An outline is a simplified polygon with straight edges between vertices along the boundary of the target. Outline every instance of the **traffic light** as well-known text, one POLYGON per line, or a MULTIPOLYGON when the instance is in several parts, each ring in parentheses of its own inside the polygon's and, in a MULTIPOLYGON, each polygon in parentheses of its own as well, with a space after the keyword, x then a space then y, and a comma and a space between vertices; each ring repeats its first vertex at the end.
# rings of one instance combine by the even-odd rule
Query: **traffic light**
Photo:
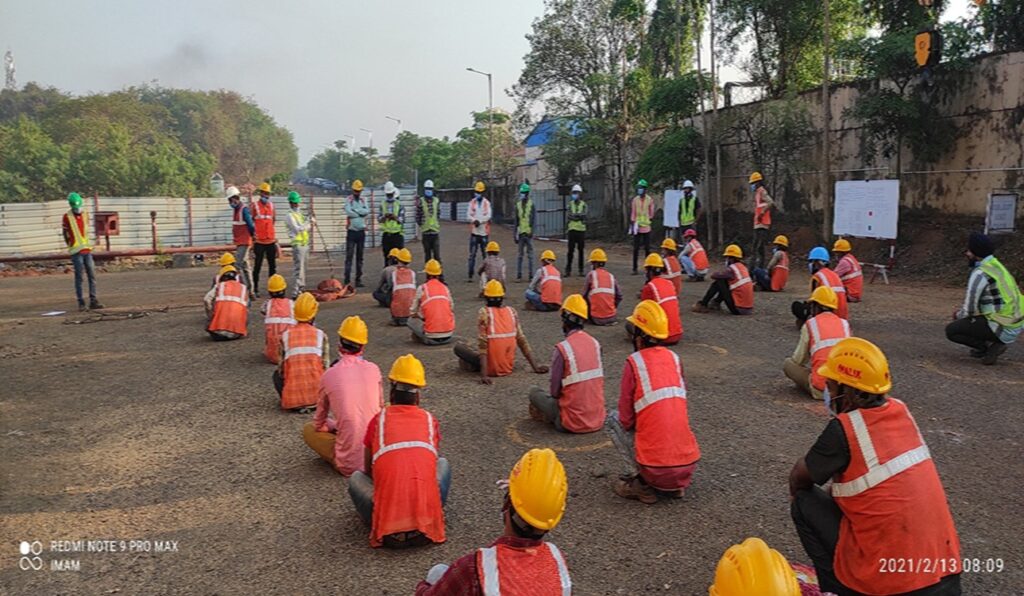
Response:
POLYGON ((932 30, 918 32, 914 39, 915 52, 915 59, 919 68, 925 68, 934 66, 940 62, 941 58, 942 41, 939 32, 932 30))

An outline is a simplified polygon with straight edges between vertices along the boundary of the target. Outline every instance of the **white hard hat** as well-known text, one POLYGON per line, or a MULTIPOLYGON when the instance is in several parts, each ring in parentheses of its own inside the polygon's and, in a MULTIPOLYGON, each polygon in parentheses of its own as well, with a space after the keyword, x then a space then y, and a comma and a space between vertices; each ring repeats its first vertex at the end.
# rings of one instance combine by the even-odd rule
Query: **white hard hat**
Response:
POLYGON ((434 182, 431 180, 426 180, 424 183, 424 188, 427 189, 433 189, 434 187, 434 182))
POLYGON ((578 192, 582 193, 584 191, 583 190, 581 186, 582 185, 576 184, 572 186, 571 192, 578 192))
POLYGON ((687 188, 693 189, 694 187, 694 183, 689 180, 685 180, 682 186, 684 189, 687 188))
POLYGON ((384 186, 384 193, 387 194, 391 194, 396 192, 396 188, 392 181, 387 181, 384 186))
POLYGON ((225 193, 227 198, 235 197, 241 194, 238 188, 234 186, 230 186, 226 188, 225 193))

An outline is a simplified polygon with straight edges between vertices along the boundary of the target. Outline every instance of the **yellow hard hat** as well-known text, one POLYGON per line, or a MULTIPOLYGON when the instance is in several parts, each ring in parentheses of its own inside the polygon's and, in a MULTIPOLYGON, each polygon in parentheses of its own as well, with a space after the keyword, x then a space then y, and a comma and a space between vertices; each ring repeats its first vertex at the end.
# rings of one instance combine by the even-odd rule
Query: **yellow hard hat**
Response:
POLYGON ((600 248, 597 248, 592 250, 589 256, 589 262, 595 262, 606 263, 608 260, 607 256, 604 250, 600 248))
POLYGON ((484 289, 484 296, 487 298, 502 298, 505 294, 504 288, 500 281, 493 279, 488 281, 484 289))
POLYGON ((729 244, 725 249, 723 256, 736 258, 741 259, 743 258, 743 254, 742 250, 738 245, 734 244, 729 244))
POLYGON ((838 297, 836 293, 831 287, 822 285, 814 289, 809 299, 811 302, 815 302, 824 307, 834 310, 838 308, 838 297))
POLYGON ((406 354, 396 359, 391 368, 388 377, 391 381, 417 387, 422 387, 426 386, 425 371, 423 364, 413 354, 406 354))
POLYGON ((756 172, 751 173, 749 177, 748 183, 752 184, 753 183, 764 180, 760 172, 756 172))
POLYGON ((387 256, 390 258, 398 258, 400 254, 400 249, 396 247, 390 249, 387 256))
POLYGON ((260 184, 258 188, 259 192, 271 193, 271 187, 269 183, 265 182, 264 182, 260 184))
POLYGON ((430 259, 426 264, 424 269, 424 273, 428 275, 434 276, 438 276, 442 275, 442 268, 440 263, 435 259, 430 259))
POLYGON ((279 274, 274 274, 269 278, 267 287, 269 292, 284 292, 287 286, 285 278, 279 274))
POLYGON ((364 186, 363 182, 361 180, 357 179, 355 180, 354 180, 351 186, 352 190, 358 192, 363 190, 364 186))
POLYGON ((788 248, 789 244, 788 238, 784 235, 777 235, 773 241, 773 245, 774 244, 780 245, 788 248))
POLYGON ((659 254, 655 253, 649 253, 644 262, 644 268, 664 268, 665 266, 663 258, 659 254))
POLYGON ((523 455, 510 472, 508 490, 511 503, 517 515, 532 527, 547 532, 557 526, 564 514, 568 489, 567 477, 563 466, 552 449, 532 449, 523 455))
POLYGON ((852 249, 850 242, 843 238, 839 238, 834 244, 832 248, 833 252, 850 252, 852 249))
POLYGON ((495 241, 491 241, 486 244, 485 252, 500 252, 500 245, 495 241))
POLYGON ((549 249, 542 252, 541 257, 542 262, 544 260, 552 261, 553 262, 557 260, 557 258, 552 250, 549 249))
POLYGON ((678 249, 676 242, 671 238, 667 238, 662 241, 660 248, 669 250, 673 251, 677 251, 678 249))
POLYGON ((237 269, 232 265, 226 265, 221 267, 218 273, 218 278, 229 272, 237 273, 237 269))
POLYGON ((397 257, 399 261, 407 264, 412 262, 412 254, 410 250, 406 248, 403 248, 398 251, 397 257))
POLYGON ((818 374, 826 378, 862 391, 874 394, 886 394, 892 386, 888 363, 884 354, 876 345, 862 338, 852 337, 842 340, 833 346, 824 365, 818 369, 818 374))
POLYGON ((663 308, 656 302, 652 300, 644 300, 637 305, 634 310, 632 315, 627 318, 627 321, 631 323, 646 335, 658 340, 662 340, 668 338, 668 321, 667 316, 663 308))
POLYGON ((366 345, 368 342, 368 329, 366 323, 358 316, 348 316, 341 324, 338 329, 338 334, 340 338, 349 342, 360 345, 366 345))
POLYGON ((303 322, 310 322, 316 317, 319 307, 317 300, 310 292, 302 292, 295 301, 294 308, 294 317, 296 321, 303 322))
POLYGON ((588 318, 589 314, 588 305, 584 298, 579 294, 572 294, 565 299, 561 307, 562 311, 568 312, 579 317, 584 320, 588 318))
POLYGON ((219 259, 218 264, 222 267, 228 265, 232 265, 236 263, 236 259, 233 253, 225 252, 219 259))
POLYGON ((485 184, 481 181, 479 181, 475 183, 474 187, 474 191, 477 192, 484 192, 486 188, 485 184))
POLYGON ((794 572, 783 555, 771 548, 760 538, 752 537, 745 540, 740 544, 733 545, 727 549, 717 565, 714 583, 709 589, 709 596, 749 596, 754 594, 769 596, 800 596, 801 590, 794 572))

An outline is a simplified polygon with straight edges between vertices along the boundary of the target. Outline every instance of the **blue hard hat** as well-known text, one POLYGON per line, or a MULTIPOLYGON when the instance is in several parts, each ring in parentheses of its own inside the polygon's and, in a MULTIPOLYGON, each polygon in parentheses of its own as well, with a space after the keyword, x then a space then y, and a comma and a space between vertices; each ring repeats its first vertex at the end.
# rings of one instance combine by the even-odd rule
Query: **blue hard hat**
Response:
POLYGON ((831 259, 828 251, 825 247, 821 246, 817 246, 811 250, 809 256, 809 260, 817 260, 827 262, 831 259))

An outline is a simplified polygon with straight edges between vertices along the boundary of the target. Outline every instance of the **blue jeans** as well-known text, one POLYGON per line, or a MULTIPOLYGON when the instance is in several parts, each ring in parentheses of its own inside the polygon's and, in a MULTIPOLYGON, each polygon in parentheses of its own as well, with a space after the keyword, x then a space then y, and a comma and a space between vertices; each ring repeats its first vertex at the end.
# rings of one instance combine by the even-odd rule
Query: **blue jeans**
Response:
POLYGON ((479 247, 479 251, 482 258, 486 257, 485 250, 489 237, 472 234, 471 233, 469 241, 468 279, 472 279, 474 274, 477 252, 477 247, 479 247))
MULTIPOLYGON (((367 526, 372 526, 374 489, 373 478, 360 471, 355 471, 349 480, 348 492, 359 515, 367 526)), ((446 503, 451 481, 451 468, 446 458, 441 457, 437 459, 436 472, 442 506, 446 503)))
POLYGON ((772 291, 770 275, 766 269, 762 268, 756 268, 751 271, 751 275, 755 283, 763 290, 768 291, 772 291))
POLYGON ((538 311, 550 311, 559 309, 561 305, 553 304, 548 304, 543 302, 540 293, 533 290, 526 289, 525 297, 538 311))
POLYGON ((93 257, 91 253, 79 253, 71 255, 74 271, 75 287, 77 300, 79 305, 85 305, 82 285, 84 272, 88 279, 89 294, 90 302, 96 302, 95 267, 93 257))

